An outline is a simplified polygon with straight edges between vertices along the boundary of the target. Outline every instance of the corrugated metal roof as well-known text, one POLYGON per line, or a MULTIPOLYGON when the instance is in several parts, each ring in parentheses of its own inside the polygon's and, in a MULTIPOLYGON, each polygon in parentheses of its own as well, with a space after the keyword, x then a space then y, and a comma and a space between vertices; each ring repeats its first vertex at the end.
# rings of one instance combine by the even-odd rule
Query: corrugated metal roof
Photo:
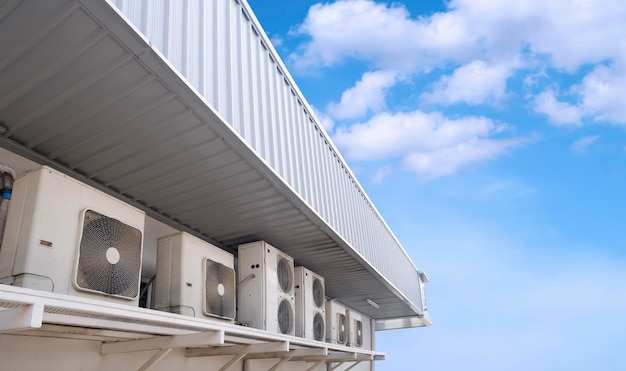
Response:
POLYGON ((178 227, 192 231, 232 251, 240 243, 261 239, 266 240, 294 258, 295 262, 305 266, 325 277, 328 295, 339 299, 347 305, 377 319, 415 316, 420 313, 417 307, 342 239, 246 142, 149 43, 108 4, 98 0, 37 2, 10 0, 0 4, 0 123, 5 129, 0 145, 42 163, 46 163, 143 208, 151 215, 178 227), (364 301, 370 298, 383 306, 384 310, 377 310, 364 301))

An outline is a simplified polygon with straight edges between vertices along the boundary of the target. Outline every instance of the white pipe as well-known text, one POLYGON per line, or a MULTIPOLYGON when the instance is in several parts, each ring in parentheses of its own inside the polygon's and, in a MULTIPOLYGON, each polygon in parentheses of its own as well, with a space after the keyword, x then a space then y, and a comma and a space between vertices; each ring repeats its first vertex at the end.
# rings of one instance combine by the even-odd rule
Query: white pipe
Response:
POLYGON ((0 173, 9 173, 13 178, 14 180, 16 177, 16 173, 13 168, 12 168, 7 165, 0 164, 0 173))

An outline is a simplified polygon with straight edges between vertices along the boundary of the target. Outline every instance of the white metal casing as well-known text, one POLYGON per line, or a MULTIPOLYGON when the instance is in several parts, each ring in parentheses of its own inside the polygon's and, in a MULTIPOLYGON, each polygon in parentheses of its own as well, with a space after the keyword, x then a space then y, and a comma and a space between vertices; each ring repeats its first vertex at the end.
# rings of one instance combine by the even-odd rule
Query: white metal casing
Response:
MULTIPOLYGON (((234 256, 230 253, 208 243, 185 232, 182 232, 159 238, 157 244, 157 264, 155 284, 155 309, 197 317, 208 316, 234 320, 234 309, 232 318, 211 314, 206 305, 205 295, 206 289, 205 284, 206 280, 205 263, 207 259, 225 266, 234 270, 234 256)), ((227 296, 232 296, 232 307, 235 307, 234 279, 232 287, 222 287, 227 296)))
POLYGON ((349 336, 348 337, 348 346, 366 349, 373 349, 372 338, 372 323, 371 318, 362 313, 349 308, 347 311, 349 336))
POLYGON ((348 308, 334 299, 326 301, 325 307, 326 313, 326 341, 335 344, 347 344, 349 333, 347 312, 348 308), (339 318, 343 318, 343 321, 339 318))
POLYGON ((295 307, 293 271, 294 267, 293 259, 288 255, 264 241, 258 241, 238 246, 238 254, 237 321, 243 325, 283 334, 295 335, 295 307), (281 258, 290 270, 291 282, 287 290, 282 290, 279 282, 278 271, 281 258), (282 302, 289 306, 285 309, 290 312, 290 327, 281 329, 279 322, 279 309, 282 302))
MULTIPOLYGON (((0 249, 0 277, 3 281, 18 286, 64 294, 93 297, 101 300, 114 301, 137 306, 139 297, 138 293, 134 298, 123 297, 96 291, 87 291, 76 283, 76 270, 85 210, 92 210, 139 230, 143 241, 143 232, 145 215, 142 211, 46 166, 44 166, 26 174, 15 181, 2 247, 0 249)), ((137 274, 137 294, 139 290, 141 268, 140 265, 137 274)))
POLYGON ((325 311, 325 291, 324 278, 303 266, 298 266, 294 268, 295 276, 295 306, 296 310, 295 321, 296 326, 294 335, 312 340, 325 341, 325 330, 326 326, 325 311), (322 330, 316 338, 315 328, 314 324, 316 315, 322 322, 322 330), (321 291, 320 296, 316 298, 315 293, 314 286, 319 285, 317 290, 321 291))

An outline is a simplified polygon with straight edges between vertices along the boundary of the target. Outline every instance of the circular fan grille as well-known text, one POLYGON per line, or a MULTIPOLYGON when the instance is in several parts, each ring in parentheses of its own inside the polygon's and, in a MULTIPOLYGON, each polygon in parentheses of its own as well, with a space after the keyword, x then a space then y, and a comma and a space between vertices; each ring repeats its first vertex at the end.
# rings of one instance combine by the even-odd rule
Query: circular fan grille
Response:
POLYGON ((234 270, 222 264, 206 259, 206 263, 205 270, 206 274, 205 287, 205 306, 206 314, 222 317, 231 318, 235 318, 235 277, 234 270))
POLYGON ((283 257, 279 257, 277 265, 277 274, 280 288, 284 293, 288 293, 292 291, 294 278, 293 277, 293 269, 288 260, 283 257))
POLYGON ((141 261, 142 231, 116 220, 88 209, 85 213, 82 234, 79 249, 79 256, 76 279, 77 286, 81 289, 125 297, 131 299, 138 295, 141 261))
POLYGON ((338 320, 337 333, 337 342, 340 343, 345 344, 347 339, 347 323, 345 314, 337 313, 338 320))
POLYGON ((321 308, 324 304, 324 300, 325 296, 324 292, 324 288, 320 279, 316 278, 314 278, 312 287, 313 299, 316 306, 316 307, 321 308))
POLYGON ((319 313, 315 313, 313 320, 313 327, 314 339, 318 341, 324 341, 325 329, 324 319, 322 315, 318 312, 319 313))
POLYGON ((281 333, 286 334, 290 333, 293 326, 293 322, 294 322, 293 318, 294 314, 291 305, 287 299, 282 299, 279 305, 278 312, 278 321, 279 329, 281 333))
POLYGON ((355 321, 356 333, 355 345, 359 347, 362 346, 363 332, 363 325, 362 321, 357 321, 359 320, 355 321))

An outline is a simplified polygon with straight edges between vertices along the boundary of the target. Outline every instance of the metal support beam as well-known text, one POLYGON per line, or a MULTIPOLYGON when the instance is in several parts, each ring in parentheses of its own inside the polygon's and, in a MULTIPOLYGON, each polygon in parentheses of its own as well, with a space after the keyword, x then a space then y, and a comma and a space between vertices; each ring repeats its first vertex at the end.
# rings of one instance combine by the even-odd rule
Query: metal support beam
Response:
POLYGON ((311 361, 311 360, 315 361, 320 359, 324 359, 328 354, 327 348, 303 348, 291 350, 287 352, 272 352, 264 353, 248 354, 245 359, 261 359, 282 358, 286 358, 288 357, 294 360, 301 361, 311 361))
POLYGON ((346 371, 350 370, 352 369, 361 363, 363 361, 357 361, 355 362, 350 366, 343 371, 346 371))
POLYGON ((168 354, 174 349, 172 348, 166 348, 160 350, 147 361, 142 367, 137 370, 140 371, 147 371, 149 370, 159 362, 168 354))
POLYGON ((342 362, 353 361, 357 360, 357 353, 355 352, 332 352, 326 357, 326 361, 329 362, 342 362))
POLYGON ((124 353, 151 350, 173 348, 207 346, 218 346, 224 344, 224 330, 211 331, 181 335, 166 336, 135 340, 114 342, 108 343, 103 343, 101 347, 101 354, 107 354, 124 353))
POLYGON ((284 363, 289 361, 292 358, 290 357, 280 359, 276 364, 267 370, 270 371, 275 371, 278 367, 284 363))
POLYGON ((219 369, 219 371, 225 371, 233 365, 243 359, 246 355, 244 352, 243 354, 239 354, 235 355, 232 359, 219 369))
POLYGON ((29 329, 39 328, 42 326, 44 309, 44 305, 40 303, 34 303, 32 304, 0 311, 0 333, 7 332, 29 329))
POLYGON ((258 343, 247 345, 242 345, 226 346, 203 348, 188 348, 186 352, 187 357, 202 357, 209 356, 232 355, 244 355, 262 353, 285 352, 289 351, 289 341, 281 341, 277 342, 258 343))
POLYGON ((345 353, 335 353, 328 356, 326 360, 329 364, 328 371, 331 371, 336 369, 346 362, 353 362, 357 361, 358 356, 356 352, 347 352, 345 353), (330 363, 337 363, 334 365, 330 367, 330 363))
POLYGON ((314 371, 316 368, 325 363, 325 359, 322 359, 318 361, 313 365, 306 370, 307 371, 314 371))
POLYGON ((296 349, 289 352, 293 360, 305 360, 313 358, 319 359, 324 358, 328 356, 328 348, 324 347, 322 348, 296 349))

